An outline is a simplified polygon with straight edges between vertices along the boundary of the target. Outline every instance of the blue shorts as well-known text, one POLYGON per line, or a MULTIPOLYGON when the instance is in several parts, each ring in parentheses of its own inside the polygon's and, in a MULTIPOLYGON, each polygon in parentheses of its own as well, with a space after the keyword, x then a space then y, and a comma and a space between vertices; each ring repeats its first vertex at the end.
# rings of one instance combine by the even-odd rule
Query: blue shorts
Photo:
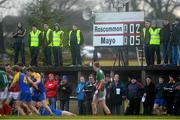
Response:
POLYGON ((160 106, 164 106, 165 105, 165 101, 166 100, 162 99, 157 98, 156 100, 155 98, 154 104, 156 104, 160 106))
POLYGON ((38 102, 42 101, 46 99, 45 94, 46 93, 42 93, 38 92, 39 93, 35 92, 34 93, 33 97, 32 95, 32 100, 38 102))
MULTIPOLYGON (((62 110, 54 109, 51 108, 53 107, 49 106, 51 110, 54 114, 56 116, 62 116, 62 112, 64 112, 62 110)), ((44 108, 40 108, 40 114, 44 116, 48 116, 49 114, 49 112, 44 108)))
POLYGON ((30 92, 21 92, 20 95, 19 100, 23 102, 31 102, 32 99, 31 94, 30 92))

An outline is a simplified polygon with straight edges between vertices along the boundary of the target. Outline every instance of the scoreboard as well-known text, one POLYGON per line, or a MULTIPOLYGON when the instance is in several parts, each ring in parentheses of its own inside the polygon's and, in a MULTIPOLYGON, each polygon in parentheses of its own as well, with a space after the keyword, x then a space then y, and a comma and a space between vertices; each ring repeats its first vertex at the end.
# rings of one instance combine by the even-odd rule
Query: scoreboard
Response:
POLYGON ((96 46, 137 46, 141 45, 141 33, 144 23, 144 12, 118 12, 114 13, 96 13, 95 16, 95 22, 93 26, 93 45, 96 46))

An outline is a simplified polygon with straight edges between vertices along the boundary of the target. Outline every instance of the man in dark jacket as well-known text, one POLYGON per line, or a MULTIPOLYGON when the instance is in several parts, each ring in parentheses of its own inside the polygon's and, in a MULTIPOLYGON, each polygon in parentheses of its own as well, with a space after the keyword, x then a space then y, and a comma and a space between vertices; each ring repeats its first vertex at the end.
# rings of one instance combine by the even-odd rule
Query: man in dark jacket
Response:
POLYGON ((69 106, 70 96, 72 92, 72 88, 68 81, 68 78, 65 74, 62 79, 58 89, 60 102, 60 106, 61 110, 64 110, 69 111, 69 106))
POLYGON ((126 90, 125 85, 121 80, 120 82, 119 75, 117 74, 115 74, 114 79, 114 83, 113 81, 112 86, 110 90, 110 91, 112 95, 112 101, 111 99, 112 107, 112 114, 115 115, 120 115, 120 111, 123 99, 124 97, 125 99, 126 90))
POLYGON ((175 23, 173 25, 173 30, 172 28, 173 36, 172 44, 173 54, 173 64, 176 65, 179 63, 180 65, 180 19, 178 18, 176 18, 175 23))
POLYGON ((92 115, 92 106, 91 105, 94 93, 96 89, 95 84, 95 82, 93 74, 90 74, 89 77, 89 79, 86 83, 84 90, 85 94, 85 98, 86 112, 87 115, 92 115))
POLYGON ((139 115, 140 109, 140 103, 142 95, 142 92, 141 92, 143 88, 141 86, 137 80, 137 78, 138 77, 134 76, 131 78, 131 82, 128 86, 127 95, 129 101, 129 105, 128 112, 125 114, 134 115, 139 115))
POLYGON ((171 43, 170 39, 171 35, 170 24, 168 20, 166 20, 168 19, 164 20, 163 25, 163 29, 162 27, 160 35, 162 46, 163 44, 163 54, 164 64, 168 64, 168 60, 171 64, 172 63, 172 59, 171 54, 172 56, 171 50, 172 52, 171 47, 171 43))
POLYGON ((176 115, 180 115, 180 75, 178 79, 178 80, 175 85, 175 99, 174 104, 175 102, 174 107, 174 114, 176 115))
POLYGON ((72 27, 72 29, 69 33, 69 44, 71 51, 72 61, 72 65, 80 65, 82 64, 81 60, 80 47, 83 43, 84 39, 81 31, 77 26, 77 25, 74 24, 72 27))

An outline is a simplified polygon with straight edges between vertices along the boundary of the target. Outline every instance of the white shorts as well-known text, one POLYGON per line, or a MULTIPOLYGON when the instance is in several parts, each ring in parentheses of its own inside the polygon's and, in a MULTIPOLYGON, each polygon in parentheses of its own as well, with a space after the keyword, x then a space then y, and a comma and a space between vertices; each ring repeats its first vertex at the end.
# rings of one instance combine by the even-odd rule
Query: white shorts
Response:
POLYGON ((7 86, 5 90, 0 92, 0 100, 3 100, 7 98, 8 96, 8 89, 7 86))
POLYGON ((98 94, 94 94, 93 97, 93 101, 101 101, 106 99, 106 90, 104 88, 104 91, 99 91, 98 94))
POLYGON ((20 92, 10 92, 8 96, 8 98, 11 98, 9 99, 13 98, 14 100, 18 100, 20 95, 20 92))

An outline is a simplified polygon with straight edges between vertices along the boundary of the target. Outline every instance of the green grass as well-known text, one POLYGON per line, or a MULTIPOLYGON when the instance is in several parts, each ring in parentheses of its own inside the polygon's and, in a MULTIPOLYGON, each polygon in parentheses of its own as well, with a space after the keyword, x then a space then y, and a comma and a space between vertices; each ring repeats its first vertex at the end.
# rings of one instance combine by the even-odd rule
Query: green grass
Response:
POLYGON ((47 117, 43 116, 2 116, 1 118, 0 116, 0 120, 25 120, 29 119, 38 120, 61 120, 59 119, 64 120, 176 120, 180 119, 180 116, 84 116, 68 117, 63 117, 45 116, 47 117))

